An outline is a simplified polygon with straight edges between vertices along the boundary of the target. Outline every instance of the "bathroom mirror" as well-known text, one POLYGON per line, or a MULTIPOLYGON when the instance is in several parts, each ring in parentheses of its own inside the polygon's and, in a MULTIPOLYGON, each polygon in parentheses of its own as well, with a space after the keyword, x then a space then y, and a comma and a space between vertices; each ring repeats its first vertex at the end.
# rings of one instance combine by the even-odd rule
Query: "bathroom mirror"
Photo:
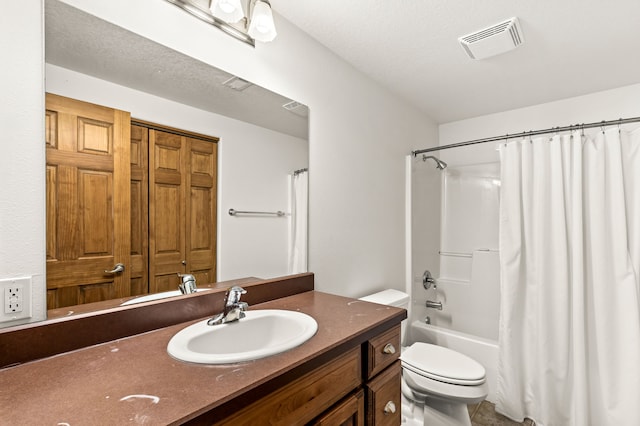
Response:
MULTIPOLYGON (((276 251, 286 251, 289 238, 287 219, 233 217, 227 214, 228 209, 288 211, 288 184, 295 171, 308 167, 308 110, 306 106, 144 38, 56 0, 45 0, 45 29, 46 91, 64 96, 129 111, 132 118, 218 137, 218 193, 217 282, 250 276, 268 278, 287 274, 287 260, 275 262, 270 257, 276 251), (95 100, 96 93, 101 91, 107 99, 110 86, 132 95, 121 103, 107 105, 95 100), (182 110, 193 109, 193 117, 182 117, 183 125, 166 118, 164 104, 179 104, 182 110), (220 133, 200 129, 198 119, 206 121, 209 113, 221 116, 226 128, 220 133), (270 181, 277 182, 278 201, 274 202, 262 185, 270 181), (247 151, 235 142, 244 138, 253 151, 247 151), (270 146, 273 141, 279 150, 288 147, 292 150, 285 155, 270 146), (137 101, 157 100, 138 108, 137 101), (251 249, 242 241, 251 238, 251 249), (246 137, 238 136, 244 128, 247 132, 246 137), (285 157, 286 164, 274 165, 285 157), (221 83, 230 81, 231 88, 221 83), (190 123, 194 123, 195 128, 188 128, 190 123), (261 260, 252 261, 252 255, 261 260), (260 248, 261 238, 265 244, 260 248)), ((176 276, 176 289, 180 280, 176 276)))

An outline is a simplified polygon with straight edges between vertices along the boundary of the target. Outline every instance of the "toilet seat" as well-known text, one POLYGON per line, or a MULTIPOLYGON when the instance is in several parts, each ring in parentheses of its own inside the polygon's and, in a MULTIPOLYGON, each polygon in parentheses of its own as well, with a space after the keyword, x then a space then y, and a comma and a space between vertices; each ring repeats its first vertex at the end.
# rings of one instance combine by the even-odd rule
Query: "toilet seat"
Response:
POLYGON ((418 342, 402 351, 401 362, 403 369, 403 380, 408 388, 403 387, 403 393, 412 399, 423 401, 431 397, 447 401, 455 400, 467 404, 477 403, 485 399, 488 393, 484 367, 469 357, 444 347, 418 342), (410 392, 411 396, 406 394, 410 392))
POLYGON ((472 386, 466 386, 450 384, 427 378, 415 373, 405 368, 402 370, 403 384, 402 388, 403 392, 409 399, 423 402, 431 398, 451 402, 455 401, 466 404, 472 404, 480 402, 484 400, 488 393, 488 385, 486 382, 480 385, 472 386))
POLYGON ((456 385, 471 386, 475 386, 483 384, 486 379, 486 373, 484 368, 481 364, 466 356, 450 349, 440 346, 418 342, 403 350, 401 356, 401 362, 403 367, 423 377, 445 383, 456 385))

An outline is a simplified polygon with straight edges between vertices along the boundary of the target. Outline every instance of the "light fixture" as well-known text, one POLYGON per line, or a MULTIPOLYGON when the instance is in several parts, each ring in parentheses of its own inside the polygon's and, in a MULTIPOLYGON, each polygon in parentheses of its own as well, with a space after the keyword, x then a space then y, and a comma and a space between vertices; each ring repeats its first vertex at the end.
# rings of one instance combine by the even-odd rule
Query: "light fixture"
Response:
POLYGON ((276 37, 277 33, 276 31, 270 4, 268 0, 256 0, 254 4, 248 31, 248 34, 256 40, 263 42, 270 42, 276 37))
POLYGON ((244 18, 244 12, 241 4, 241 0, 211 0, 211 4, 210 8, 212 15, 228 23, 236 23, 244 18))
POLYGON ((197 18, 221 30, 227 34, 255 48, 255 41, 266 42, 272 41, 277 35, 273 18, 273 14, 269 0, 165 0, 197 18), (244 15, 247 9, 248 14, 244 15))

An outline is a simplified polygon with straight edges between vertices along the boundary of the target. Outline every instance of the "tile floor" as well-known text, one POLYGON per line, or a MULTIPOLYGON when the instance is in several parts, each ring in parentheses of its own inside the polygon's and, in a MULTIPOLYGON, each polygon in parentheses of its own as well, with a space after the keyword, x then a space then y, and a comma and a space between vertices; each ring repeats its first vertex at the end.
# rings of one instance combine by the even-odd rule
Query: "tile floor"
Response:
POLYGON ((469 405, 468 408, 471 419, 472 426, 535 426, 535 422, 526 418, 524 422, 520 423, 513 421, 508 418, 496 413, 494 404, 487 401, 484 401, 478 404, 469 405))

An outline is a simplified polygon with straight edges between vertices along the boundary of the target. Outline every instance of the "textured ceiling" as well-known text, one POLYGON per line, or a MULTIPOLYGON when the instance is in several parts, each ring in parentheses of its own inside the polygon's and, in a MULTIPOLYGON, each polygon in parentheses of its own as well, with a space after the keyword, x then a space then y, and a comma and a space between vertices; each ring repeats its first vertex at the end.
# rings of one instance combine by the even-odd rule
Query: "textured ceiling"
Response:
POLYGON ((305 106, 292 112, 281 107, 292 100, 260 87, 253 85, 242 91, 235 91, 222 85, 232 75, 132 33, 58 1, 47 0, 45 15, 45 52, 46 62, 191 106, 308 140, 308 122, 305 106))
POLYGON ((640 0, 619 0, 612 2, 601 0, 351 0, 270 0, 274 10, 358 69, 422 110, 429 116, 441 123, 572 97, 640 82, 640 0), (458 37, 498 23, 514 16, 518 16, 526 42, 516 50, 480 61, 469 60, 457 41, 458 37))

